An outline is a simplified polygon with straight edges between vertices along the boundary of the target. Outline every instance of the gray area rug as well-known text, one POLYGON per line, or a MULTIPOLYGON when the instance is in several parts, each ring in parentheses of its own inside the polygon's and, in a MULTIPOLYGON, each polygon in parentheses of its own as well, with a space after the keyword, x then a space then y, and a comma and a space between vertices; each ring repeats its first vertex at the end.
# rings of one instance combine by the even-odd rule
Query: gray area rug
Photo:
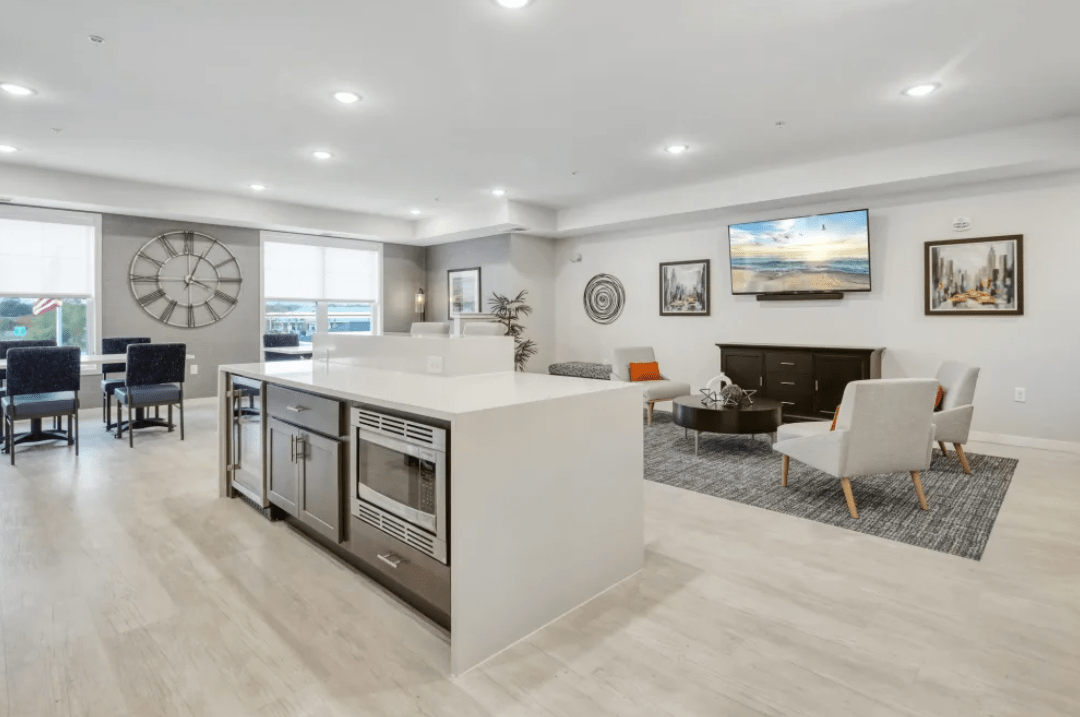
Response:
POLYGON ((1017 460, 967 453, 973 474, 965 475, 953 451, 944 459, 936 449, 930 470, 921 473, 930 511, 921 511, 909 474, 869 476, 851 479, 860 518, 853 521, 847 509, 839 480, 793 460, 790 465, 788 488, 781 487, 781 455, 773 451, 768 436, 736 436, 702 433, 699 456, 694 457, 693 432, 685 439, 683 429, 673 424, 669 413, 656 413, 653 426, 644 428, 645 479, 928 549, 975 560, 980 560, 1017 465, 1017 460))

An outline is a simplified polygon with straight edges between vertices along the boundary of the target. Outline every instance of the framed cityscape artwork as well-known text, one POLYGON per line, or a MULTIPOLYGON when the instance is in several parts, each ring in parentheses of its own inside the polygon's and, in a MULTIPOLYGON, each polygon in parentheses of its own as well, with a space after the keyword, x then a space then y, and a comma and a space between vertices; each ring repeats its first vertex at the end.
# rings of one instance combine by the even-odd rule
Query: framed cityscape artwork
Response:
POLYGON ((925 243, 925 315, 946 315, 957 316, 1023 316, 1023 235, 1006 236, 932 242, 925 243))
POLYGON ((481 268, 471 268, 466 269, 448 270, 448 318, 452 318, 458 314, 482 313, 481 268))
POLYGON ((710 260, 697 260, 691 261, 660 263, 660 316, 710 316, 710 260))

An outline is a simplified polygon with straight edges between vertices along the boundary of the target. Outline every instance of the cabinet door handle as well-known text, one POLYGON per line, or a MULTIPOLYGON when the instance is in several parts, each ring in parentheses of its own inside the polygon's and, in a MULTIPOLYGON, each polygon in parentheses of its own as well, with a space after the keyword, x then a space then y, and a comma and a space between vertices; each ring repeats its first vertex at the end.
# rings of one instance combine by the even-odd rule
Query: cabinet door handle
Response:
POLYGON ((398 556, 391 552, 390 553, 377 555, 378 559, 390 566, 392 568, 397 569, 402 562, 402 559, 398 556))
POLYGON ((795 382, 790 382, 780 381, 781 385, 789 385, 794 386, 795 384, 795 382))
POLYGON ((763 376, 759 376, 759 387, 762 386, 763 386, 763 376))
POLYGON ((818 391, 819 389, 819 381, 815 380, 815 391, 818 391))
POLYGON ((296 456, 296 460, 303 460, 307 457, 306 444, 307 436, 295 436, 296 456))
POLYGON ((780 365, 789 366, 795 366, 795 363, 793 362, 780 362, 780 365))
POLYGON ((296 463, 296 435, 290 435, 290 461, 296 463))
POLYGON ((787 405, 795 405, 795 402, 783 401, 781 401, 782 404, 787 405))
POLYGON ((286 406, 286 410, 295 413, 299 413, 310 409, 308 407, 300 406, 298 405, 294 406, 286 406))

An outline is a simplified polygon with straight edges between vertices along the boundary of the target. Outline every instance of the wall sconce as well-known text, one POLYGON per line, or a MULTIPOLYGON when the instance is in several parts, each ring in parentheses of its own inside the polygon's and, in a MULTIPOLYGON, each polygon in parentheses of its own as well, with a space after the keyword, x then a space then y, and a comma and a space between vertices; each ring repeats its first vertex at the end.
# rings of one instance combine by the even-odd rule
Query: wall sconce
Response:
POLYGON ((419 288, 415 294, 414 305, 414 312, 424 314, 425 312, 426 297, 423 288, 419 288))

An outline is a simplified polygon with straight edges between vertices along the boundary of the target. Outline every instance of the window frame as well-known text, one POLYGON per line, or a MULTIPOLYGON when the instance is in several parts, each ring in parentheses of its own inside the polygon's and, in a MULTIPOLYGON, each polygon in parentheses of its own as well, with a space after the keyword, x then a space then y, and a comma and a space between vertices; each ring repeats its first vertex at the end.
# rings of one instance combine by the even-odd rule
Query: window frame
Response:
POLYGON ((316 333, 329 333, 329 304, 353 303, 368 304, 372 306, 371 326, 371 335, 382 335, 384 296, 384 263, 383 244, 378 242, 271 231, 261 231, 259 248, 260 286, 260 315, 258 345, 262 346, 262 336, 265 332, 267 317, 266 306, 268 301, 281 301, 314 302, 316 306, 316 333), (378 285, 378 296, 334 299, 316 299, 309 297, 274 297, 268 300, 265 292, 264 255, 266 242, 271 242, 346 249, 362 249, 376 252, 377 257, 376 266, 378 285))
MULTIPOLYGON (((87 315, 88 324, 87 331, 87 352, 92 355, 99 350, 102 333, 102 317, 103 313, 102 300, 102 215, 97 213, 2 204, 0 208, 0 219, 81 226, 87 226, 92 229, 91 250, 93 265, 93 294, 89 296, 78 294, 51 294, 45 297, 36 298, 75 298, 88 300, 89 308, 87 315)), ((81 369, 82 375, 93 375, 99 373, 100 368, 92 365, 83 365, 81 369)), ((28 298, 25 292, 10 294, 0 290, 0 298, 28 298)))

